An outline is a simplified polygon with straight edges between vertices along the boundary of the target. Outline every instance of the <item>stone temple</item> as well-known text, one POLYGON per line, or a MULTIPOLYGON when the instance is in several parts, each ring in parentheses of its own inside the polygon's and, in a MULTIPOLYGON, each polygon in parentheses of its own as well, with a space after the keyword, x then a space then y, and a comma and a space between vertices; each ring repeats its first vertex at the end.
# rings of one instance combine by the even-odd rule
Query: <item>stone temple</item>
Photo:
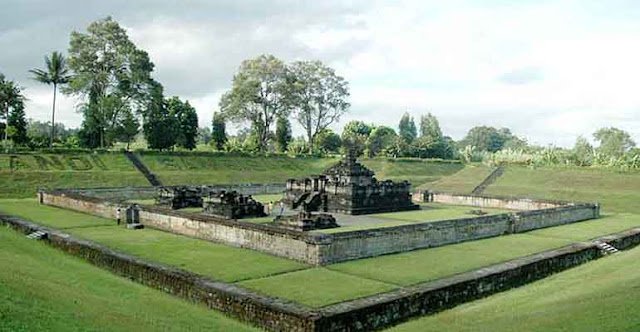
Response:
POLYGON ((379 181, 374 177, 375 173, 358 162, 353 154, 348 154, 345 158, 325 171, 320 175, 298 180, 292 179, 287 181, 284 201, 292 205, 301 203, 300 199, 320 201, 319 210, 323 212, 331 212, 354 215, 411 210, 420 209, 419 205, 412 203, 411 186, 408 181, 394 182, 390 180, 379 181))

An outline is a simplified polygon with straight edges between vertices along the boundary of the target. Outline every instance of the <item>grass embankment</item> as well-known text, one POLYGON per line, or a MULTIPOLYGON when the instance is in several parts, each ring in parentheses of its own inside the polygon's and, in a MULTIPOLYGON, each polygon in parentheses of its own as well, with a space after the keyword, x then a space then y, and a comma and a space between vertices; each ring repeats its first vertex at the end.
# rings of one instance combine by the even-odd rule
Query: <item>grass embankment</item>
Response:
MULTIPOLYGON (((166 184, 211 184, 244 183, 282 183, 290 178, 299 178, 320 173, 338 161, 338 158, 294 158, 286 156, 251 157, 228 155, 197 155, 143 154, 139 157, 147 166, 153 172, 166 184)), ((377 179, 409 180, 416 187, 424 183, 434 181, 444 176, 452 174, 463 168, 462 164, 433 161, 411 160, 362 159, 363 164, 375 171, 377 179)))
POLYGON ((0 226, 0 303, 0 330, 5 331, 159 331, 211 330, 228 331, 249 331, 254 329, 202 306, 194 305, 163 293, 122 278, 35 241, 26 239, 23 235, 0 226))
POLYGON ((509 166, 501 177, 493 184, 488 187, 485 193, 490 194, 566 200, 600 202, 604 210, 608 212, 615 212, 640 213, 640 172, 624 173, 607 170, 583 168, 533 168, 509 166))
POLYGON ((2 187, 0 198, 15 198, 34 197, 38 188, 70 188, 112 186, 145 186, 149 184, 146 180, 122 154, 17 154, 9 155, 0 153, 0 176, 2 187))
POLYGON ((421 318, 395 327, 391 331, 545 331, 636 331, 640 330, 640 274, 640 247, 565 271, 529 285, 508 292, 497 294, 485 299, 468 303, 436 315, 421 318))
POLYGON ((485 179, 490 175, 493 170, 493 168, 483 164, 468 164, 462 169, 453 175, 444 177, 431 183, 427 183, 421 186, 420 189, 429 189, 437 191, 456 193, 469 193, 485 179))

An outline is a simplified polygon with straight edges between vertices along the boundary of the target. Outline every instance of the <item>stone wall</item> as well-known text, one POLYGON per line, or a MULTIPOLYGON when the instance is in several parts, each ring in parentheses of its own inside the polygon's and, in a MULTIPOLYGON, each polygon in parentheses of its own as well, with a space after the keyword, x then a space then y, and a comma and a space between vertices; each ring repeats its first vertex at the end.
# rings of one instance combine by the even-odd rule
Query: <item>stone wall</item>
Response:
MULTIPOLYGON (((146 226, 175 233, 260 251, 314 265, 324 265, 345 261, 469 241, 507 234, 516 233, 596 218, 600 215, 598 204, 585 204, 581 203, 545 209, 515 212, 469 218, 425 222, 399 226, 329 234, 316 234, 279 228, 274 226, 226 219, 147 206, 140 206, 140 222, 146 226)), ((119 205, 97 198, 87 197, 74 193, 58 191, 40 193, 42 203, 84 212, 108 218, 115 218, 115 211, 119 205)), ((498 199, 492 198, 492 203, 498 199)))
POLYGON ((418 192, 414 196, 422 199, 423 202, 431 202, 456 205, 464 205, 473 206, 481 208, 494 208, 516 210, 537 210, 565 206, 572 203, 561 201, 516 198, 508 197, 497 197, 457 194, 442 193, 434 192, 418 192))

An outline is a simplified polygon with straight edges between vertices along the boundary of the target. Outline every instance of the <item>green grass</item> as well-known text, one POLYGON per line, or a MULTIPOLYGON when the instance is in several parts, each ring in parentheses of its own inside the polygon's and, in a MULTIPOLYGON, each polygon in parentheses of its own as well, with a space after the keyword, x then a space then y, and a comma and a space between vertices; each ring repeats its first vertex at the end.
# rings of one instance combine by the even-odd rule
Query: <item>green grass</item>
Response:
POLYGON ((320 307, 348 300, 367 296, 395 289, 397 286, 377 281, 364 279, 323 268, 316 268, 288 273, 266 278, 250 280, 239 283, 239 285, 252 289, 271 296, 287 299, 312 307, 320 307))
POLYGON ((391 331, 515 331, 640 331, 640 274, 640 247, 632 250, 594 261, 514 290, 494 295, 485 299, 468 303, 436 315, 424 317, 395 327, 391 331))
POLYGON ((407 180, 412 184, 413 188, 417 188, 422 185, 438 180, 445 176, 451 175, 462 169, 465 165, 458 163, 444 163, 428 161, 415 160, 371 159, 363 159, 361 163, 370 168, 375 172, 378 179, 407 180))
POLYGON ((540 168, 536 169, 523 167, 509 166, 501 177, 484 192, 488 194, 517 196, 552 199, 600 202, 604 211, 611 212, 617 212, 640 213, 640 173, 619 173, 612 171, 598 169, 558 168, 540 168))
POLYGON ((428 249, 364 259, 331 265, 329 269, 369 279, 406 286, 428 281, 498 263, 519 257, 563 246, 571 243, 573 241, 562 239, 536 237, 524 234, 505 236, 428 249))
POLYGON ((150 260, 182 268, 219 280, 229 282, 266 276, 306 268, 304 264, 247 249, 238 248, 151 229, 147 229, 132 231, 121 227, 115 226, 113 221, 76 212, 40 205, 31 200, 24 202, 10 200, 0 202, 0 211, 18 216, 41 224, 59 228, 66 228, 65 231, 76 236, 97 242, 117 250, 150 260))
POLYGON ((144 186, 149 184, 146 180, 122 154, 102 154, 96 155, 86 154, 62 155, 44 154, 33 155, 29 154, 18 154, 12 155, 0 154, 0 176, 3 186, 0 192, 0 198, 14 198, 35 197, 36 191, 40 188, 56 188, 114 186, 144 186), (37 157, 44 158, 47 167, 42 167, 37 161, 37 157))
POLYGON ((0 303, 0 331, 160 331, 212 330, 225 331, 249 331, 254 329, 202 306, 195 305, 112 274, 33 240, 27 240, 23 235, 0 226, 0 303))
POLYGON ((444 177, 434 182, 423 185, 420 189, 431 189, 436 191, 440 191, 456 193, 469 193, 485 179, 492 172, 492 168, 483 164, 467 164, 463 169, 451 176, 444 177))
MULTIPOLYGON (((396 220, 420 222, 424 221, 445 220, 450 219, 475 217, 477 216, 469 213, 472 210, 478 210, 478 208, 467 206, 448 205, 435 203, 429 203, 427 204, 422 204, 422 209, 420 210, 385 213, 370 215, 373 217, 396 220)), ((480 209, 490 215, 507 212, 509 210, 489 208, 480 209)))

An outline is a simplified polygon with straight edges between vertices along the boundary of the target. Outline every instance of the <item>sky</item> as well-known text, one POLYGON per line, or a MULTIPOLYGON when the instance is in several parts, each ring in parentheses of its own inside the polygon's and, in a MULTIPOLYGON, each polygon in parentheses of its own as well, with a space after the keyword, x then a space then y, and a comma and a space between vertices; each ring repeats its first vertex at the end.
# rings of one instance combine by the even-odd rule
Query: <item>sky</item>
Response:
MULTIPOLYGON (((44 122, 50 117, 52 89, 32 80, 27 70, 43 67, 43 56, 55 50, 67 52, 71 31, 85 31, 90 22, 111 16, 127 29, 129 37, 138 47, 147 51, 155 66, 154 77, 165 86, 165 95, 187 99, 198 111, 200 126, 209 126, 221 95, 230 88, 232 78, 242 60, 270 53, 287 62, 297 60, 321 60, 350 82, 351 110, 332 129, 340 131, 346 122, 355 119, 396 128, 402 114, 407 111, 417 119, 430 111, 439 119, 443 132, 457 140, 462 138, 471 127, 482 125, 505 127, 534 144, 571 147, 579 135, 589 138, 598 128, 614 126, 628 131, 640 144, 640 1, 630 0, 589 1, 503 0, 309 1, 264 1, 240 0, 194 1, 116 0, 104 1, 56 0, 0 0, 0 72, 23 87, 27 98, 27 116, 44 122)), ((78 99, 62 95, 59 99, 57 119, 68 127, 78 127, 83 119, 76 109, 78 99)), ((293 134, 303 134, 297 124, 293 134)))

